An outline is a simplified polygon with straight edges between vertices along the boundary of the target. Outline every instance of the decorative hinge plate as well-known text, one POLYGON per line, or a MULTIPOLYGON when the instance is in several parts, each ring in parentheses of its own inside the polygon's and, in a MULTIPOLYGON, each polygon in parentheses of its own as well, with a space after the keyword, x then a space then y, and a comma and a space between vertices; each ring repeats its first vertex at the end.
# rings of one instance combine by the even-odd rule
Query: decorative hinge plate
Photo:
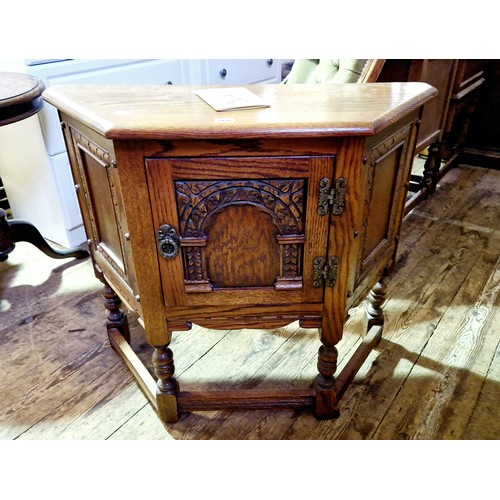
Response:
POLYGON ((313 287, 318 288, 322 287, 324 282, 326 286, 331 287, 335 285, 337 277, 338 267, 338 259, 335 255, 329 258, 327 264, 325 264, 325 258, 320 256, 319 256, 314 259, 313 264, 313 287))
POLYGON ((330 179, 326 178, 321 179, 319 186, 319 198, 317 212, 320 215, 327 215, 329 211, 329 206, 331 206, 331 214, 338 216, 342 214, 344 210, 345 202, 346 178, 341 177, 335 181, 335 187, 331 187, 330 179))

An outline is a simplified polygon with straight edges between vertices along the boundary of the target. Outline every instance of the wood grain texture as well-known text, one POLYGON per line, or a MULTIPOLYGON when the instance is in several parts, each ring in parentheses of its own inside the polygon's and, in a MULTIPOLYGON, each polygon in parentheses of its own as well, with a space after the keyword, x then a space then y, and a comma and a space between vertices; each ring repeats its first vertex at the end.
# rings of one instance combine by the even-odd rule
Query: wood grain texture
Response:
POLYGON ((424 83, 407 83, 327 84, 251 85, 247 86, 251 91, 269 101, 270 108, 220 113, 216 112, 195 94, 196 86, 54 86, 44 92, 43 98, 67 114, 78 113, 85 124, 98 131, 108 138, 119 139, 135 138, 139 135, 146 139, 213 138, 227 138, 236 137, 240 139, 266 136, 279 138, 296 136, 305 137, 360 135, 373 135, 434 97, 438 91, 424 83))

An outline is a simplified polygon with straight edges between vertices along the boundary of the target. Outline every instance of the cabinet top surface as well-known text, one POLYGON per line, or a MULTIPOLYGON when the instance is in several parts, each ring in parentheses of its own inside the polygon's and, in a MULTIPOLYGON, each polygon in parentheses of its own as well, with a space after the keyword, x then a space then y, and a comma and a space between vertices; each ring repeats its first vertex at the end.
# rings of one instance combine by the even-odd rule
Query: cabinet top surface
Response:
POLYGON ((421 106, 437 94, 437 90, 425 83, 411 82, 405 83, 343 84, 288 84, 246 85, 247 88, 270 103, 270 107, 265 108, 217 112, 196 95, 195 91, 205 87, 187 85, 175 86, 139 85, 61 85, 48 88, 43 95, 44 99, 64 113, 92 128, 107 138, 116 139, 212 139, 274 137, 313 137, 330 136, 373 135, 421 106))

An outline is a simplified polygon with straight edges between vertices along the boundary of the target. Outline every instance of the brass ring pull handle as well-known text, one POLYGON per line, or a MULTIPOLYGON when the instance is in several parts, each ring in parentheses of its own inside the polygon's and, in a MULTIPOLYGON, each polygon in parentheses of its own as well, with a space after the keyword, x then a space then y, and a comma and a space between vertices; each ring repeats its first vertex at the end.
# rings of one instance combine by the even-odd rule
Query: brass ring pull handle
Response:
POLYGON ((175 229, 167 224, 162 224, 158 230, 156 235, 157 239, 157 243, 158 249, 162 257, 169 259, 173 259, 177 256, 179 252, 180 240, 178 235, 175 229))

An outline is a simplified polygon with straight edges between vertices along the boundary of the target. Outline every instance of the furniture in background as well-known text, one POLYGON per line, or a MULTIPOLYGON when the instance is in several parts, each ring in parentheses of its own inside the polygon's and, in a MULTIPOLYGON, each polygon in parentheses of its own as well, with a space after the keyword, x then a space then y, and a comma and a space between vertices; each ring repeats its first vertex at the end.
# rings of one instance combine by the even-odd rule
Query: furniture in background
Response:
POLYGON ((2 180, 0 176, 0 209, 2 209, 6 211, 7 212, 10 208, 10 207, 5 189, 5 188, 2 180))
POLYGON ((320 83, 369 83, 376 82, 386 60, 380 59, 296 59, 289 73, 282 83, 299 83, 303 84, 320 83))
POLYGON ((409 189, 412 194, 408 197, 405 210, 408 212, 427 196, 433 193, 439 180, 458 162, 464 146, 468 125, 475 108, 480 89, 484 82, 484 72, 486 61, 477 60, 427 59, 372 59, 368 60, 356 59, 341 60, 335 59, 321 59, 309 60, 297 59, 286 80, 298 83, 327 83, 406 82, 415 81, 428 83, 438 90, 438 97, 425 105, 419 128, 416 149, 417 153, 425 152, 427 157, 422 173, 414 172, 411 177, 409 189))
MULTIPOLYGON (((5 126, 27 118, 39 112, 43 103, 41 96, 45 88, 43 83, 37 78, 22 73, 0 72, 0 126, 5 126)), ((34 245, 47 255, 53 258, 65 258, 69 257, 82 258, 88 257, 89 253, 82 249, 67 249, 59 250, 52 247, 42 236, 36 227, 27 221, 14 219, 8 220, 6 211, 0 207, 0 261, 4 261, 8 258, 8 254, 14 250, 16 242, 25 241, 34 245)))
POLYGON ((195 94, 195 87, 155 86, 68 86, 47 88, 43 97, 58 109, 97 277, 103 282, 109 341, 124 360, 163 422, 175 422, 182 412, 217 409, 312 408, 319 419, 338 415, 338 403, 357 371, 380 338, 383 325, 384 279, 393 267, 422 106, 435 96, 437 90, 423 83, 350 85, 251 85, 246 87, 269 102, 271 107, 218 113, 195 94), (195 323, 210 329, 251 328, 276 328, 296 321, 304 328, 319 329, 318 374, 312 386, 265 389, 181 390, 175 376, 173 355, 170 344, 173 331, 180 335, 195 323), (337 377, 337 345, 342 337, 347 310, 369 295, 367 337, 337 377), (151 368, 157 381, 131 348, 126 316, 120 309, 122 302, 138 314, 153 352, 151 368))
MULTIPOLYGON (((47 88, 59 84, 144 84, 167 85, 200 84, 223 84, 278 83, 281 79, 280 61, 275 59, 243 59, 239 60, 215 59, 90 59, 43 60, 38 59, 23 61, 26 72, 40 79, 47 88)), ((35 224, 45 238, 65 247, 79 245, 87 240, 70 171, 68 158, 56 110, 46 104, 37 117, 40 123, 36 142, 40 144, 40 165, 36 173, 41 182, 32 187, 30 195, 10 191, 11 210, 19 212, 18 217, 29 220, 35 224), (51 196, 45 195, 48 189, 51 196)))
POLYGON ((422 174, 414 173, 411 178, 410 190, 413 194, 406 203, 406 213, 423 199, 434 192, 438 182, 450 169, 457 165, 464 145, 469 120, 474 110, 481 86, 484 82, 484 69, 485 61, 475 60, 432 59, 418 60, 388 60, 387 59, 377 81, 419 81, 428 83, 438 90, 438 98, 425 105, 417 141, 417 153, 426 150, 427 157, 422 174))
POLYGON ((469 112, 467 134, 460 155, 460 162, 472 165, 500 169, 500 84, 500 59, 480 61, 484 71, 484 83, 476 90, 477 100, 473 109, 469 112))

